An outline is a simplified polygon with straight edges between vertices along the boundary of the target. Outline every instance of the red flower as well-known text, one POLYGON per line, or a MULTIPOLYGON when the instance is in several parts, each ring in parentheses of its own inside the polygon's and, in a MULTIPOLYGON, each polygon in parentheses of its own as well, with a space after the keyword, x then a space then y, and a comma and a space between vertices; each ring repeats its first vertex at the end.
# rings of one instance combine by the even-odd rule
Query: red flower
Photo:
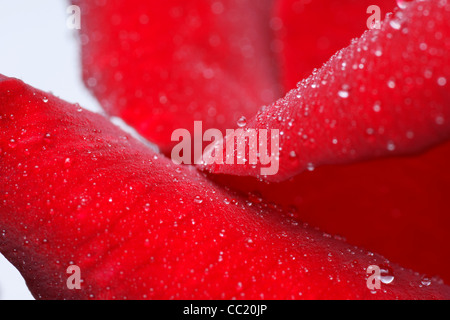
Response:
MULTIPOLYGON (((22 272, 33 294, 38 298, 157 299, 213 298, 218 299, 369 299, 450 298, 450 288, 437 279, 426 278, 352 244, 359 244, 387 255, 392 261, 449 279, 447 195, 450 179, 445 163, 448 152, 448 104, 450 4, 445 0, 415 2, 385 20, 380 30, 371 30, 340 52, 283 98, 260 111, 246 127, 281 130, 280 174, 261 178, 273 181, 267 184, 233 175, 257 176, 260 168, 243 165, 215 165, 207 169, 229 176, 206 175, 189 166, 179 166, 122 132, 105 119, 10 78, 0 76, 0 186, 0 251, 22 272), (81 290, 71 290, 66 286, 68 266, 78 266, 82 272, 81 290), (367 289, 368 266, 378 266, 382 273, 380 290, 367 289), (306 225, 306 221, 328 232, 344 235, 352 245, 306 225), (337 166, 368 159, 373 161, 337 166)), ((320 61, 320 56, 356 35, 353 30, 319 24, 334 16, 335 10, 323 11, 316 1, 277 1, 275 15, 271 1, 225 1, 206 5, 204 1, 141 2, 79 0, 82 16, 84 79, 105 109, 112 115, 119 115, 167 154, 172 149, 171 133, 178 128, 191 129, 195 120, 202 120, 205 128, 231 129, 242 115, 250 118, 260 106, 274 100, 283 89, 280 83, 291 85, 295 74, 305 74, 320 61), (303 19, 314 31, 303 48, 294 32, 297 14, 317 19, 303 19), (275 62, 282 61, 284 73, 277 76, 275 62), (318 61, 305 47, 316 49, 313 41, 317 41, 318 61), (293 60, 296 50, 302 58, 300 62, 293 60)), ((339 8, 349 19, 364 1, 328 1, 329 8, 339 8)))

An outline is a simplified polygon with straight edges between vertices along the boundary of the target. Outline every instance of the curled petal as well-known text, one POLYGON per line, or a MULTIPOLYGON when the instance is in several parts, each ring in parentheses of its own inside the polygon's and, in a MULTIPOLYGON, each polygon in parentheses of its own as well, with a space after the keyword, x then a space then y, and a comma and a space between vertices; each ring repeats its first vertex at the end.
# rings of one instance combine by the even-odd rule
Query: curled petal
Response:
POLYGON ((171 139, 172 131, 181 128, 192 131, 194 120, 203 121, 204 128, 232 128, 241 116, 252 117, 262 104, 270 103, 278 97, 276 69, 270 45, 272 34, 268 23, 272 1, 232 0, 213 2, 200 0, 154 1, 127 0, 99 1, 75 0, 74 3, 80 5, 82 17, 81 37, 84 75, 85 82, 109 114, 119 116, 146 138, 158 145, 163 152, 168 153, 175 143, 171 139))
MULTIPOLYGON (((450 135, 450 92, 448 88, 450 79, 450 44, 448 37, 450 26, 450 4, 446 1, 422 1, 411 3, 406 9, 398 11, 383 22, 380 30, 370 30, 348 47, 335 54, 322 68, 300 83, 283 98, 263 110, 247 125, 247 129, 261 129, 280 130, 279 172, 275 175, 262 176, 269 181, 283 181, 307 169, 312 169, 325 164, 342 164, 385 156, 412 154, 423 151, 448 139, 450 135)), ((261 177, 261 166, 213 164, 207 167, 212 172, 261 177)), ((230 138, 225 140, 227 144, 232 142, 230 138)))

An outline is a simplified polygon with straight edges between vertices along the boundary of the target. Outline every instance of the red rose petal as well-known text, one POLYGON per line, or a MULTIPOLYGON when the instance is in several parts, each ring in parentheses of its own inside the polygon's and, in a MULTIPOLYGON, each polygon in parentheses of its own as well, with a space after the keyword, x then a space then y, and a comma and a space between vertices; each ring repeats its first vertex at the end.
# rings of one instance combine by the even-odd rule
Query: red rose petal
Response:
MULTIPOLYGON (((401 10, 384 22, 381 30, 370 30, 357 41, 331 58, 322 68, 281 99, 263 110, 248 124, 248 128, 280 130, 280 171, 275 175, 263 177, 270 181, 282 181, 307 169, 311 170, 321 165, 347 163, 383 156, 400 155, 419 152, 448 139, 450 135, 450 111, 449 105, 450 60, 448 35, 450 28, 450 5, 445 1, 421 1, 411 3, 405 10, 401 10)), ((214 173, 260 176, 261 166, 216 164, 208 167, 214 173)))
POLYGON ((215 175, 210 177, 221 183, 250 194, 251 198, 264 199, 289 212, 291 217, 297 221, 307 222, 325 232, 342 236, 350 243, 381 254, 390 260, 404 266, 429 275, 437 275, 450 284, 450 262, 448 234, 450 227, 450 203, 447 198, 450 193, 450 170, 448 170, 448 160, 450 156, 450 141, 417 156, 387 158, 347 165, 321 167, 311 172, 306 172, 280 183, 262 183, 253 178, 215 175))
POLYGON ((191 1, 180 0, 167 2, 163 1, 120 0, 106 1, 77 0, 72 2, 81 6, 82 20, 81 36, 83 59, 84 80, 104 108, 111 114, 121 117, 141 134, 159 146, 167 154, 175 143, 170 140, 174 129, 183 128, 192 131, 194 120, 203 121, 203 128, 233 128, 241 116, 252 117, 262 105, 274 101, 278 96, 276 70, 270 46, 272 35, 268 21, 271 8, 271 1, 233 0, 219 2, 191 1))
POLYGON ((103 118, 25 85, 19 81, 2 77, 0 83, 0 121, 2 128, 0 135, 1 172, 0 213, 0 250, 21 271, 34 295, 39 298, 248 298, 399 298, 450 298, 450 288, 435 281, 430 281, 390 263, 378 255, 373 255, 313 230, 295 224, 214 185, 189 167, 178 167, 127 135, 103 118), (384 270, 382 288, 374 295, 366 286, 366 267, 377 264, 384 270), (83 281, 81 290, 69 290, 66 286, 68 265, 79 265, 83 281))
POLYGON ((379 7, 381 19, 395 8, 396 0, 380 0, 375 2, 367 0, 281 0, 276 2, 276 17, 272 24, 276 32, 276 37, 281 44, 280 59, 282 63, 283 82, 287 90, 295 87, 298 81, 310 75, 314 68, 319 68, 337 51, 349 45, 352 38, 359 37, 367 28, 367 20, 371 19, 373 13, 372 9, 367 13, 369 7, 375 5, 379 7))

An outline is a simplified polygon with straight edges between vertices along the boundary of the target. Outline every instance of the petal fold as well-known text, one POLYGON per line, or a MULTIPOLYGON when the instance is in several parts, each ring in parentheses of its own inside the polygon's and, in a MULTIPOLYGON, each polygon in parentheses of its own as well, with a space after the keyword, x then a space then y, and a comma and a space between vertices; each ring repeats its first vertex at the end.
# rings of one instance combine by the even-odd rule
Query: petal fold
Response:
MULTIPOLYGON (((380 30, 370 30, 348 47, 335 54, 323 67, 301 82, 283 98, 263 109, 248 123, 245 129, 256 129, 279 130, 279 173, 272 175, 262 176, 261 163, 255 166, 249 163, 245 165, 213 163, 207 167, 211 172, 260 177, 269 181, 283 181, 307 169, 311 170, 325 164, 341 164, 388 156, 419 153, 447 140, 450 135, 450 92, 449 88, 450 74, 450 44, 449 40, 450 22, 450 4, 445 1, 413 1, 405 10, 398 10, 383 22, 380 30)), ((232 136, 224 140, 226 144, 235 144, 232 136)), ((236 139, 244 142, 245 130, 236 139)), ((211 154, 206 153, 204 158, 209 161, 211 154)))

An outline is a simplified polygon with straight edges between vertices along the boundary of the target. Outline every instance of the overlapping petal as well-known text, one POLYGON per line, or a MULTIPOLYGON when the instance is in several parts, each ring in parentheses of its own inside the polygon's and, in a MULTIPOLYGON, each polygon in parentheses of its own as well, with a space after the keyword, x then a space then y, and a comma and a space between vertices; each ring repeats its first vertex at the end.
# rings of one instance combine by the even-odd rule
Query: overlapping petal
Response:
POLYGON ((233 127, 241 116, 252 117, 261 105, 272 102, 279 94, 276 61, 270 46, 273 36, 269 24, 272 1, 232 0, 213 2, 200 0, 188 1, 147 1, 133 0, 93 1, 75 0, 81 9, 82 17, 81 39, 82 45, 84 80, 106 111, 122 118, 150 141, 157 144, 163 152, 168 153, 175 142, 171 141, 172 132, 180 127, 192 131, 194 120, 203 121, 204 128, 217 128, 222 130, 233 127))
MULTIPOLYGON (((448 139, 450 134, 450 117, 448 81, 450 77, 450 61, 448 36, 450 28, 450 5, 445 1, 413 2, 406 10, 398 11, 383 22, 381 30, 371 30, 332 57, 322 68, 300 83, 283 98, 263 109, 248 123, 246 129, 278 129, 280 133, 279 173, 264 178, 270 181, 282 181, 307 169, 311 170, 321 165, 348 163, 385 156, 412 154, 423 151, 448 139)), ((231 165, 216 163, 209 166, 211 172, 260 177, 261 165, 240 165, 235 163, 231 165)), ((234 144, 233 135, 226 144, 234 144)), ((212 153, 208 152, 205 156, 207 162, 212 153)), ((244 141, 238 134, 238 141, 244 141)))

